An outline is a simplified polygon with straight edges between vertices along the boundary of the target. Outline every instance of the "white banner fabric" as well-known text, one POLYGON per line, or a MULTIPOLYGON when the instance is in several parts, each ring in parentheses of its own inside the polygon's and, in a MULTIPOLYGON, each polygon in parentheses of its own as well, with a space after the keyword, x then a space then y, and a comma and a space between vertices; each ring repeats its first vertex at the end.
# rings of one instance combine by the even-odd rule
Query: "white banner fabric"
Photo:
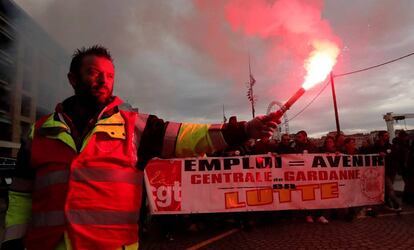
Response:
POLYGON ((295 154, 277 155, 270 154, 266 155, 254 155, 238 157, 220 157, 192 158, 165 160, 152 160, 145 169, 145 181, 151 212, 157 214, 203 213, 256 211, 340 208, 379 204, 384 202, 384 158, 378 155, 309 154, 295 154))

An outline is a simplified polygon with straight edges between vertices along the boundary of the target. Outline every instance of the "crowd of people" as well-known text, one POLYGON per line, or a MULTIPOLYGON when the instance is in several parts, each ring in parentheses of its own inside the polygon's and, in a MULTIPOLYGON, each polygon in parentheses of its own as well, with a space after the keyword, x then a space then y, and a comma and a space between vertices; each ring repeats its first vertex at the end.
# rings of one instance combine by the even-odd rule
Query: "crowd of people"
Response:
POLYGON ((244 150, 258 154, 270 152, 274 152, 278 154, 307 153, 333 153, 353 155, 356 154, 379 154, 385 157, 385 204, 389 209, 401 210, 401 205, 394 192, 393 186, 397 173, 403 177, 405 186, 403 194, 403 202, 413 204, 414 166, 414 144, 405 130, 400 130, 396 137, 390 143, 390 137, 388 131, 378 131, 375 141, 365 140, 359 148, 356 145, 356 140, 351 136, 345 136, 342 132, 334 136, 328 135, 325 139, 322 147, 318 148, 312 141, 308 139, 306 131, 303 130, 295 133, 293 141, 288 134, 283 134, 280 141, 272 139, 259 141, 252 150, 244 150))

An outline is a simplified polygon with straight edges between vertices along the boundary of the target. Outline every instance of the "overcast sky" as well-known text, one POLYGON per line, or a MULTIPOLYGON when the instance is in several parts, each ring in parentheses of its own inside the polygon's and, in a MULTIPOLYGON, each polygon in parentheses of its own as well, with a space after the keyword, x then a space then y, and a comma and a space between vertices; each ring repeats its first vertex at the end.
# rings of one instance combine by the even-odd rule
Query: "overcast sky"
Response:
MULTIPOLYGON (((116 76, 115 94, 137 107, 142 112, 155 114, 167 120, 208 123, 222 122, 222 106, 224 104, 227 118, 236 114, 239 120, 251 119, 250 105, 246 97, 246 83, 249 79, 248 58, 250 54, 253 75, 257 81, 254 89, 257 99, 256 113, 265 113, 270 102, 286 100, 301 86, 304 75, 303 63, 309 52, 310 45, 314 39, 327 39, 339 45, 341 52, 333 74, 339 74, 374 65, 414 52, 414 0, 331 0, 324 1, 294 0, 258 0, 254 1, 232 0, 193 1, 189 0, 124 0, 120 1, 106 0, 38 0, 34 1, 14 0, 34 19, 70 54, 77 48, 98 43, 108 47, 115 58, 116 76)), ((387 112, 404 113, 414 113, 414 55, 389 65, 360 73, 335 79, 341 127, 346 133, 361 132, 387 128, 381 116, 387 112)), ((335 129, 331 90, 329 86, 306 110, 289 122, 291 133, 305 128, 311 135, 322 135, 335 129)), ((306 93, 288 112, 288 117, 293 117, 316 96, 324 85, 320 84, 306 93)), ((414 128, 414 119, 405 121, 407 128, 414 128)), ((405 128, 404 122, 400 122, 395 128, 405 128)))

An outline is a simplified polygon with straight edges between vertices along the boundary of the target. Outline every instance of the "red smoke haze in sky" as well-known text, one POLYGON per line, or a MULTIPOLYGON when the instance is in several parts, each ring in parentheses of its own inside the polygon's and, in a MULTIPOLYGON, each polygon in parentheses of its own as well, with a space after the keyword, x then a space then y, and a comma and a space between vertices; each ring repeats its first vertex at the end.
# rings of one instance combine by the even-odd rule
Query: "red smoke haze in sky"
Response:
POLYGON ((315 41, 322 41, 334 44, 340 49, 341 41, 333 32, 328 22, 322 18, 323 1, 278 0, 274 1, 264 0, 247 1, 243 0, 235 0, 221 1, 214 0, 210 1, 195 1, 194 5, 200 15, 192 17, 186 24, 189 32, 184 36, 196 47, 208 55, 214 62, 220 70, 232 76, 236 82, 241 83, 246 82, 247 56, 249 50, 252 55, 254 68, 269 76, 278 75, 278 83, 271 87, 273 93, 288 89, 295 89, 302 84, 305 73, 304 63, 314 48, 315 41), (202 36, 192 36, 193 31, 200 27, 205 27, 202 36), (260 55, 256 54, 258 45, 266 54, 260 55), (290 69, 281 76, 278 71, 286 68, 290 69), (237 79, 238 75, 242 75, 241 79, 237 79))

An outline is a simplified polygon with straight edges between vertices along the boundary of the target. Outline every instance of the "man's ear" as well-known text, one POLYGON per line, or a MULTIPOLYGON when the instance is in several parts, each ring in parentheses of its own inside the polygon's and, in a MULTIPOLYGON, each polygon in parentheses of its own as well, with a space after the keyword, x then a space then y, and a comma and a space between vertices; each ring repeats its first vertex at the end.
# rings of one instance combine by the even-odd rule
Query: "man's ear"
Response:
POLYGON ((71 72, 70 71, 67 75, 69 81, 71 85, 74 89, 76 89, 77 83, 77 78, 75 74, 71 72))

